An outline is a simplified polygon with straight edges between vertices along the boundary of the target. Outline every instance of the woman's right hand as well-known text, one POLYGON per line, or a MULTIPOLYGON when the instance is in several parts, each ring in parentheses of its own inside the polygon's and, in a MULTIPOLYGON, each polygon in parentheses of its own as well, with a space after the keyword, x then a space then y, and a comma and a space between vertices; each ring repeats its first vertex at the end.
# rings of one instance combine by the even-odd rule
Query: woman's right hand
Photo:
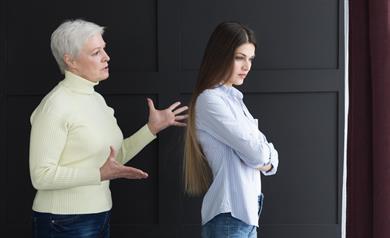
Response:
POLYGON ((272 164, 268 164, 268 165, 258 167, 257 169, 260 171, 266 172, 270 171, 273 167, 272 164))
POLYGON ((107 180, 111 180, 119 178, 134 179, 143 179, 148 177, 148 174, 140 170, 133 167, 123 165, 114 159, 116 157, 114 148, 110 145, 110 154, 107 160, 100 169, 101 181, 107 180))

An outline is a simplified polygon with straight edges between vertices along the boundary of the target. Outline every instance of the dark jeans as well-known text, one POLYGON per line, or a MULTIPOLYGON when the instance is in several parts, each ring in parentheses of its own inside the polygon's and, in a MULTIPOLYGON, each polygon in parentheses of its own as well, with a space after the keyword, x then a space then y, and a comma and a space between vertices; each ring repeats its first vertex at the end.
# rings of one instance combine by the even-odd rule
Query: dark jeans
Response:
MULTIPOLYGON (((216 216, 211 220, 202 226, 202 238, 257 238, 257 233, 256 226, 249 225, 243 222, 242 221, 231 216, 231 213, 221 213, 216 216)), ((260 216, 263 205, 263 201, 264 197, 263 194, 259 196, 259 208, 258 212, 260 216)))
POLYGON ((110 211, 101 213, 91 214, 62 215, 57 214, 43 213, 33 211, 32 217, 33 221, 33 238, 109 238, 110 234, 110 227, 109 223, 110 217, 110 211))

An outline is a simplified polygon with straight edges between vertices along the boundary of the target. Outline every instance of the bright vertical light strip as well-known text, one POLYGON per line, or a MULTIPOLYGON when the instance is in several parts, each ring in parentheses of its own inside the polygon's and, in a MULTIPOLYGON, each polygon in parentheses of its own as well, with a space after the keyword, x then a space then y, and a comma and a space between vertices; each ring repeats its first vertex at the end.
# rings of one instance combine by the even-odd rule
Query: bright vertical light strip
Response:
POLYGON ((342 199, 342 222, 341 226, 342 230, 342 238, 346 238, 346 216, 347 202, 346 204, 347 198, 347 183, 346 185, 347 179, 347 147, 348 125, 348 119, 349 97, 349 83, 348 79, 349 59, 348 55, 349 49, 348 51, 349 41, 349 7, 348 0, 344 0, 344 44, 345 68, 344 66, 345 74, 344 82, 345 84, 345 109, 344 116, 345 114, 344 123, 344 149, 343 172, 343 176, 342 199))

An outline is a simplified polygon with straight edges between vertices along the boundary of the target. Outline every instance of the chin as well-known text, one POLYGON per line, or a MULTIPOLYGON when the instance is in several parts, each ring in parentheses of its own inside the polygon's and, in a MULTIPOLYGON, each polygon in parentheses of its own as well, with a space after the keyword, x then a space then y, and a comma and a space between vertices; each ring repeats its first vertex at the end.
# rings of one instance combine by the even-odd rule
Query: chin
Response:
POLYGON ((244 80, 241 80, 234 83, 235 86, 239 86, 243 84, 244 82, 244 80))
POLYGON ((99 81, 103 81, 108 79, 109 78, 109 74, 102 76, 99 81))

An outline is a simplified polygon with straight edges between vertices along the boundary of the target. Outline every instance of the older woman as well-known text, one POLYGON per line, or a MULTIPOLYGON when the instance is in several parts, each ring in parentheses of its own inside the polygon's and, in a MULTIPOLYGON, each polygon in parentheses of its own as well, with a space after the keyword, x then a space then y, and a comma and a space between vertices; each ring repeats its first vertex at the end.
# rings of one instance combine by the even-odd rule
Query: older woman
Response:
POLYGON ((102 37, 105 28, 83 20, 65 21, 53 33, 51 39, 51 49, 61 71, 66 77, 46 95, 31 116, 30 160, 30 173, 33 186, 37 191, 33 204, 33 225, 34 237, 109 237, 109 221, 112 204, 111 195, 109 187, 109 180, 118 178, 137 179, 147 178, 147 174, 141 170, 123 165, 155 138, 158 132, 172 125, 183 126, 186 115, 179 115, 188 107, 179 107, 180 103, 176 102, 163 111, 155 109, 152 100, 148 99, 149 113, 149 122, 129 138, 124 139, 121 131, 116 122, 113 109, 106 105, 104 98, 94 90, 94 86, 109 77, 108 63, 110 59, 105 50, 105 43, 102 37))

